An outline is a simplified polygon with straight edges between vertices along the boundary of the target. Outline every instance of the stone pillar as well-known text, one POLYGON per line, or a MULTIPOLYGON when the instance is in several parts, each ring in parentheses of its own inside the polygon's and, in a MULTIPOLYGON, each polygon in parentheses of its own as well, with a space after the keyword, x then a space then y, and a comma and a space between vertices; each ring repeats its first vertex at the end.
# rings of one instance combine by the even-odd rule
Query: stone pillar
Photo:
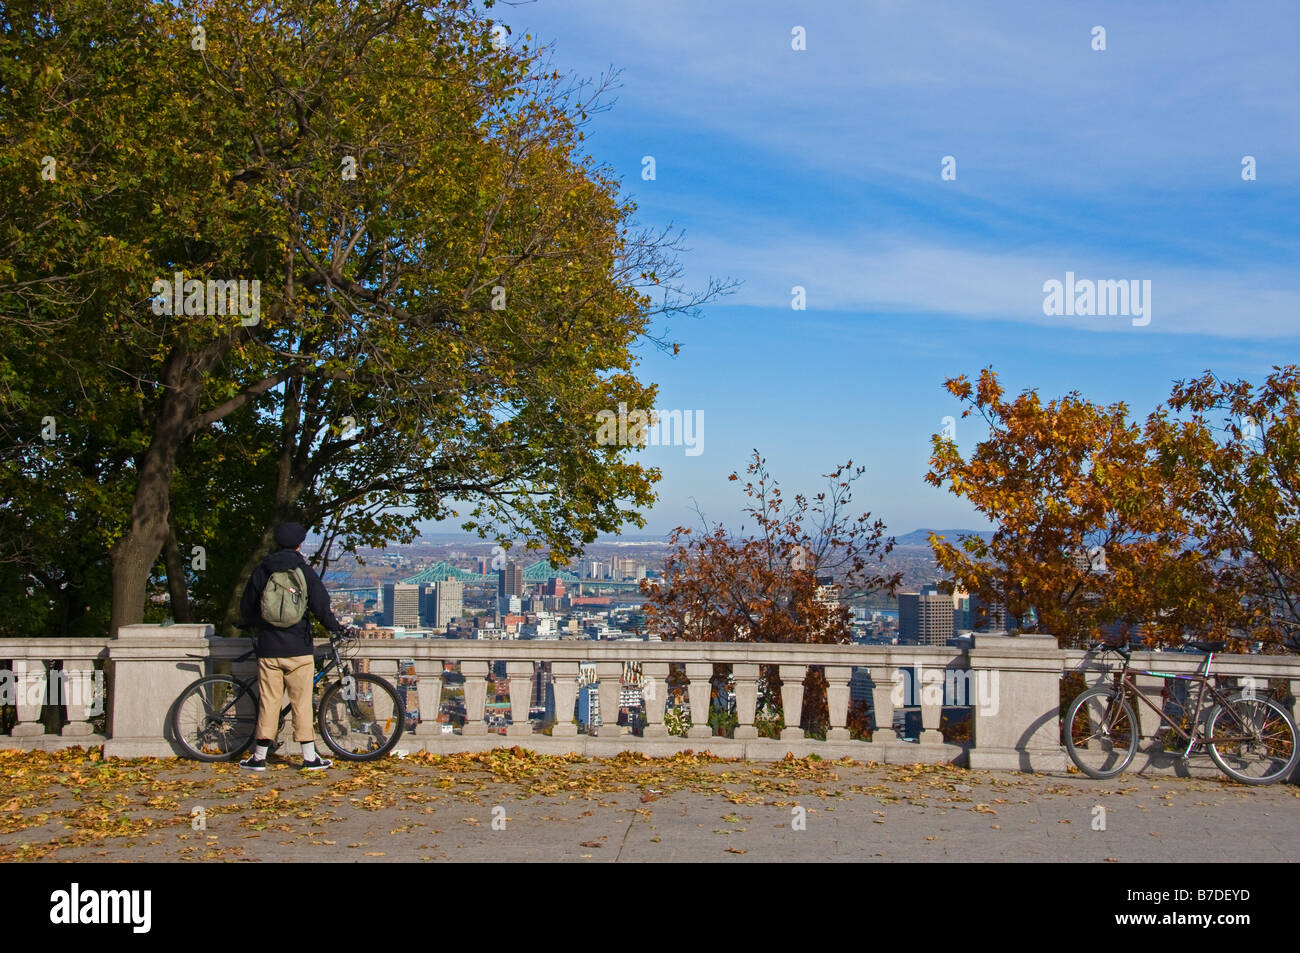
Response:
POLYGON ((779 665, 779 672, 782 684, 781 688, 784 722, 786 726, 781 733, 781 740, 804 740, 806 734, 799 726, 801 718, 807 666, 803 664, 779 665))
MULTIPOLYGON (((1162 723, 1158 714, 1136 697, 1131 699, 1131 703, 1138 717, 1141 737, 1138 750, 1151 745, 1152 752, 1160 750, 1161 745, 1150 740, 1162 723)), ((1158 709, 1163 710, 1163 691, 1165 683, 1164 679, 1154 676, 1134 674, 1133 679, 1139 693, 1158 709)), ((1199 690, 1198 686, 1191 686, 1186 704, 1190 706, 1199 690)), ((1178 741, 1176 733, 1173 737, 1178 741)))
POLYGON ((188 685, 204 674, 213 630, 212 624, 177 624, 169 626, 142 624, 121 627, 116 638, 109 641, 107 649, 113 688, 109 704, 109 736, 104 746, 105 757, 166 757, 182 753, 171 737, 170 716, 175 702, 188 685))
POLYGON ((713 736, 713 731, 708 722, 709 718, 712 687, 713 664, 709 662, 687 662, 685 668, 689 683, 688 687, 692 724, 687 734, 687 738, 709 738, 713 736))
POLYGON ((441 706, 443 660, 422 660, 416 659, 417 693, 420 718, 415 734, 419 737, 425 738, 441 734, 441 729, 437 721, 441 706))
POLYGON ((738 722, 734 735, 735 740, 757 739, 758 735, 755 723, 760 665, 753 663, 735 663, 732 668, 738 722))
POLYGON ((84 737, 93 734, 93 727, 89 722, 95 702, 95 683, 92 659, 66 659, 63 664, 62 682, 63 686, 63 696, 69 723, 61 728, 62 736, 84 737))
POLYGON ((898 734, 893 728, 895 680, 899 673, 897 668, 891 665, 873 665, 868 668, 872 682, 872 721, 873 725, 872 742, 898 742, 898 734))
POLYGON ((577 692, 577 679, 580 663, 576 661, 554 661, 552 665, 553 691, 555 702, 555 723, 552 729, 552 737, 576 737, 578 729, 574 721, 574 709, 577 692))
POLYGON ((669 662, 643 662, 641 667, 644 681, 643 697, 646 715, 646 724, 642 735, 646 738, 668 738, 668 732, 664 722, 665 709, 668 695, 667 680, 669 672, 669 662))
POLYGON ((623 663, 619 661, 596 661, 595 666, 598 683, 598 692, 600 704, 601 726, 595 733, 596 737, 621 737, 622 731, 618 722, 622 684, 623 663))
POLYGON ((509 682, 509 692, 512 724, 507 727, 507 737, 531 736, 533 731, 529 716, 529 711, 534 673, 534 664, 531 660, 515 661, 506 662, 507 675, 509 682))
POLYGON ((824 670, 827 683, 827 696, 830 725, 827 734, 827 741, 846 741, 851 740, 847 722, 850 694, 850 683, 853 670, 852 666, 825 666, 824 670))
POLYGON ((462 661, 460 666, 464 679, 464 690, 466 713, 466 721, 462 731, 463 736, 482 736, 488 733, 484 720, 487 685, 485 679, 489 670, 489 663, 484 660, 462 661))
POLYGON ((1065 771, 1065 754, 1060 742, 1060 679, 1064 655, 1051 635, 1023 634, 1016 636, 976 633, 969 655, 973 676, 980 687, 979 703, 974 710, 974 745, 968 754, 971 769, 1004 769, 1030 771, 1065 771))
POLYGON ((11 737, 40 737, 45 731, 41 718, 43 701, 46 695, 47 678, 45 664, 41 659, 12 659, 12 670, 16 695, 17 723, 12 727, 11 737))

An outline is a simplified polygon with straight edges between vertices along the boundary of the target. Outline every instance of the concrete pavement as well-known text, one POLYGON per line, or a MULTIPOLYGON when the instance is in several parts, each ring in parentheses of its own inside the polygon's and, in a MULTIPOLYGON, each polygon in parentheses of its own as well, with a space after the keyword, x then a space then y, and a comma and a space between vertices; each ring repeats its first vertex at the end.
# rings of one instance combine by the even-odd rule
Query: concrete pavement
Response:
POLYGON ((420 756, 303 775, 292 760, 275 762, 266 774, 249 774, 230 764, 203 765, 171 759, 93 760, 37 753, 0 760, 0 859, 68 861, 556 861, 581 862, 786 861, 1236 861, 1290 861, 1300 855, 1299 789, 1293 785, 1246 787, 1219 778, 1125 777, 1102 783, 1077 775, 1037 775, 960 769, 946 765, 881 765, 799 759, 773 763, 722 760, 690 754, 668 759, 540 757, 517 749, 440 758, 420 756))

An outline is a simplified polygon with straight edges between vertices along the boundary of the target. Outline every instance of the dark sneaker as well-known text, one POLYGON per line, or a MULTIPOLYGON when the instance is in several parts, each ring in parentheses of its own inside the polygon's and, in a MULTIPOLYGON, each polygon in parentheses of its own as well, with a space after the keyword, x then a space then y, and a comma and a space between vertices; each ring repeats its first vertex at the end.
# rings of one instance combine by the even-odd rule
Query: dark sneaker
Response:
POLYGON ((304 761, 301 766, 301 770, 306 771, 318 771, 327 769, 332 767, 333 763, 331 759, 324 759, 317 756, 316 760, 310 762, 304 761))
POLYGON ((252 756, 239 762, 240 767, 248 770, 261 772, 266 770, 266 763, 265 759, 260 759, 255 756, 252 756))

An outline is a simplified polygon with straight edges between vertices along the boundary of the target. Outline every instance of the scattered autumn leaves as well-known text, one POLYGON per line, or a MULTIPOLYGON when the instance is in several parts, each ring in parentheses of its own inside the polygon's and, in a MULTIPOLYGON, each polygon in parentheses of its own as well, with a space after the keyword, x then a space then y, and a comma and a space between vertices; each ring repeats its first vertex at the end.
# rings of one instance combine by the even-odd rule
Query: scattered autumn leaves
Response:
MULTIPOLYGON (((691 751, 657 759, 629 751, 610 758, 544 755, 518 747, 481 752, 440 755, 422 752, 369 764, 339 764, 327 775, 301 776, 292 761, 275 761, 267 774, 251 775, 231 763, 204 765, 176 759, 104 759, 99 748, 44 752, 0 751, 0 861, 55 859, 130 859, 140 851, 191 861, 252 859, 244 844, 267 837, 286 848, 319 847, 355 850, 357 859, 388 857, 394 842, 384 836, 408 835, 401 847, 436 851, 447 842, 433 826, 436 801, 477 806, 462 823, 485 828, 482 806, 535 798, 592 801, 594 808, 610 806, 610 795, 633 795, 629 813, 651 817, 654 802, 681 794, 715 797, 734 807, 721 817, 719 852, 746 853, 744 848, 724 845, 752 823, 747 808, 786 808, 820 798, 823 810, 833 810, 837 800, 866 796, 879 804, 871 819, 883 825, 890 805, 969 811, 996 819, 1003 803, 1024 804, 1037 795, 1081 793, 1067 783, 1012 774, 972 772, 949 765, 875 765, 867 771, 850 760, 828 761, 814 756, 769 762, 729 760, 691 751), (227 821, 210 829, 194 822, 196 806, 207 820, 228 814, 227 821)), ((582 848, 609 846, 593 840, 582 848)), ((457 823, 443 812, 440 823, 457 823)))

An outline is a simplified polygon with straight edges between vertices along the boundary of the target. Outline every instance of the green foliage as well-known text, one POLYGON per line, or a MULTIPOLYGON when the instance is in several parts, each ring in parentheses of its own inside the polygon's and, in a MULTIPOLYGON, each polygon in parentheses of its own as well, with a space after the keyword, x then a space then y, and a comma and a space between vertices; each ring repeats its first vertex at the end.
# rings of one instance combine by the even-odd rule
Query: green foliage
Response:
MULTIPOLYGON (((212 619, 226 611, 277 521, 292 516, 325 532, 328 553, 413 537, 420 522, 458 516, 472 532, 511 537, 564 559, 603 533, 640 520, 659 473, 632 460, 632 448, 596 444, 595 414, 623 403, 650 408, 656 391, 636 377, 635 343, 652 340, 654 315, 692 310, 723 287, 690 296, 671 286, 674 244, 631 229, 632 203, 619 199, 619 182, 583 154, 581 129, 604 90, 565 85, 526 44, 494 50, 487 21, 462 0, 406 4, 288 0, 255 17, 244 0, 82 0, 40 4, 18 0, 0 14, 0 315, 0 490, 17 502, 2 512, 9 563, 77 587, 94 615, 34 611, 6 620, 6 629, 103 630, 106 577, 112 574, 115 624, 138 618, 171 534, 186 566, 194 545, 206 547, 208 569, 182 571, 197 613, 212 619), (154 281, 180 271, 187 279, 260 281, 260 320, 227 313, 158 314, 154 281), (51 447, 36 439, 41 419, 53 415, 63 436, 51 447)), ((0 597, 24 587, 0 578, 0 597)))
POLYGON ((688 710, 674 706, 666 708, 664 718, 664 724, 670 736, 679 737, 686 737, 692 723, 691 715, 688 710))

